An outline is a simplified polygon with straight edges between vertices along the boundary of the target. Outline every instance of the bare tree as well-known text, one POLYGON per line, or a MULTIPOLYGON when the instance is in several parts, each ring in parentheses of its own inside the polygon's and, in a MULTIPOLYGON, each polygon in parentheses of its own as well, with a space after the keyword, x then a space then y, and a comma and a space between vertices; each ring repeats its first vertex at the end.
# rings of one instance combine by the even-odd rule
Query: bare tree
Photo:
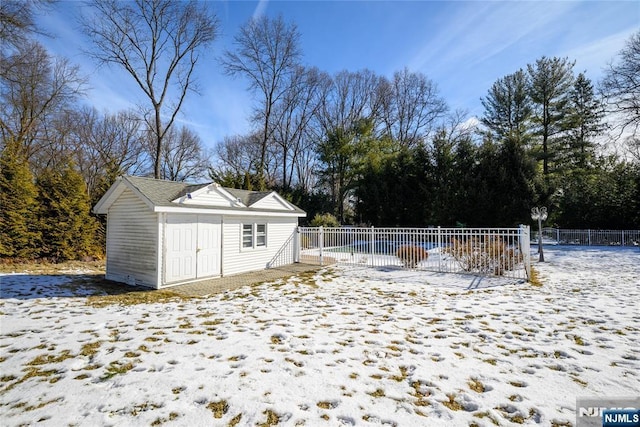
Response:
POLYGON ((636 162, 640 163, 640 138, 631 136, 631 137, 626 138, 625 143, 626 141, 628 152, 635 160, 636 162))
POLYGON ((44 132, 55 116, 63 112, 83 93, 85 81, 79 74, 77 66, 71 66, 66 59, 52 58, 41 44, 35 42, 27 42, 21 49, 0 62, 0 97, 3 107, 0 112, 0 131, 3 145, 10 141, 17 144, 25 158, 30 159, 36 152, 52 142, 46 139, 44 132))
POLYGON ((8 55, 9 51, 16 49, 28 42, 29 35, 42 32, 37 27, 33 18, 34 9, 48 6, 54 0, 3 0, 0 4, 0 43, 2 56, 8 55))
POLYGON ((421 73, 411 72, 406 67, 401 71, 395 72, 391 83, 385 80, 381 86, 382 94, 382 115, 386 132, 402 146, 413 146, 424 141, 433 128, 435 122, 445 114, 448 108, 446 102, 439 96, 436 84, 421 73))
POLYGON ((616 114, 620 121, 620 130, 621 134, 627 129, 631 129, 631 141, 637 140, 636 136, 640 125, 640 31, 633 34, 619 54, 618 62, 609 64, 601 84, 601 89, 608 104, 609 112, 616 114))
POLYGON ((438 139, 443 143, 447 145, 452 149, 456 147, 461 141, 467 140, 472 141, 478 127, 477 123, 469 120, 469 115, 468 111, 461 109, 457 109, 450 112, 443 117, 436 128, 438 135, 434 136, 433 140, 438 139))
POLYGON ((130 111, 124 111, 113 114, 102 116, 93 108, 85 108, 78 111, 72 111, 68 116, 67 121, 71 131, 67 144, 73 152, 73 157, 77 166, 85 181, 90 198, 94 200, 101 196, 117 177, 125 173, 133 174, 146 172, 150 170, 144 138, 141 129, 141 120, 136 114, 130 111))
POLYGON ((324 91, 317 117, 318 126, 320 130, 315 148, 320 166, 316 171, 320 182, 328 193, 334 206, 334 212, 341 222, 345 222, 346 214, 350 207, 348 199, 353 190, 358 178, 365 152, 370 148, 372 142, 377 139, 376 135, 382 103, 380 87, 382 79, 373 72, 365 69, 357 72, 341 71, 334 76, 324 91))
POLYGON ((289 81, 289 87, 281 103, 274 108, 273 132, 272 130, 273 139, 278 149, 277 156, 279 163, 278 169, 282 175, 280 185, 287 190, 300 178, 299 173, 305 169, 298 164, 305 152, 312 150, 312 141, 307 132, 311 120, 319 109, 322 91, 321 90, 322 75, 317 68, 310 68, 298 67, 295 73, 289 81))
POLYGON ((301 55, 299 44, 299 34, 295 24, 286 24, 281 16, 273 20, 265 16, 247 22, 235 37, 235 51, 226 51, 221 61, 227 74, 234 76, 242 76, 248 79, 250 89, 260 97, 253 119, 260 129, 261 140, 260 155, 256 170, 261 187, 264 187, 264 178, 269 146, 273 130, 273 118, 274 110, 287 94, 290 87, 290 80, 295 73, 297 69, 301 55))
POLYGON ((178 130, 172 127, 167 134, 162 154, 162 173, 161 178, 176 181, 186 181, 192 179, 196 179, 205 176, 209 166, 209 160, 202 146, 202 142, 198 135, 188 128, 183 126, 178 130))
POLYGON ((151 104, 150 128, 154 139, 154 176, 159 179, 161 172, 163 142, 184 102, 187 92, 195 90, 195 78, 193 73, 202 51, 215 39, 218 26, 216 18, 203 3, 193 0, 182 2, 167 0, 136 0, 129 2, 114 0, 92 0, 92 13, 84 18, 83 28, 96 47, 90 54, 101 63, 119 65, 133 78, 151 104))
POLYGON ((246 189, 251 189, 253 185, 252 177, 260 158, 261 144, 261 135, 255 133, 247 135, 238 135, 224 138, 224 140, 215 147, 215 156, 217 160, 216 164, 211 166, 209 175, 215 180, 220 181, 225 185, 231 186, 242 187, 246 189))
POLYGON ((323 97, 318 119, 324 132, 323 137, 337 129, 341 129, 346 132, 352 128, 354 124, 364 118, 375 119, 379 114, 382 105, 379 88, 383 80, 370 70, 365 69, 356 72, 342 71, 336 74, 333 78, 323 97))

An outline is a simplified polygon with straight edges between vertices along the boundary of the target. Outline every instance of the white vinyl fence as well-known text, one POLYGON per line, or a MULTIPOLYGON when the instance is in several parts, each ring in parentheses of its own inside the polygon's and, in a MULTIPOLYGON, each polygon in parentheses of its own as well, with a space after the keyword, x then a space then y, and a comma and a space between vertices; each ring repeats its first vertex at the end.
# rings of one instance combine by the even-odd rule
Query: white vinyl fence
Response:
POLYGON ((308 227, 299 227, 295 244, 298 255, 294 262, 313 263, 323 265, 338 263, 376 267, 393 267, 442 272, 500 276, 528 280, 530 276, 530 238, 528 225, 517 228, 377 228, 342 227, 338 228, 308 227))
MULTIPOLYGON (((606 246, 640 246, 640 230, 591 230, 547 228, 542 228, 543 243, 548 243, 565 245, 606 246)), ((537 231, 532 239, 537 242, 537 231)))

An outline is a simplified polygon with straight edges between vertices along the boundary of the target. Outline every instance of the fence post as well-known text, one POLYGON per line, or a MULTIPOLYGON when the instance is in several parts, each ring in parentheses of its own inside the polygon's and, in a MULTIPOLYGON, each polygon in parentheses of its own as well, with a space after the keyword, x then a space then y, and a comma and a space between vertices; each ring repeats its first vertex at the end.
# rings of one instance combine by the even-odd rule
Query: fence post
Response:
POLYGON ((300 228, 298 225, 295 230, 294 242, 293 247, 293 259, 294 263, 300 263, 301 243, 300 232, 300 228))
POLYGON ((624 246, 625 246, 624 230, 621 230, 621 245, 624 246))
POLYGON ((320 226, 319 228, 318 243, 320 251, 319 256, 319 261, 321 266, 323 266, 323 255, 324 237, 323 226, 320 226))
POLYGON ((369 264, 370 266, 374 266, 375 243, 375 231, 374 226, 371 226, 371 233, 370 240, 371 238, 370 249, 370 259, 369 264))
POLYGON ((588 231, 588 246, 591 246, 591 231, 590 229, 586 230, 588 231))
POLYGON ((437 234, 438 240, 438 252, 439 256, 438 263, 438 272, 442 272, 441 262, 442 260, 442 253, 443 249, 442 247, 442 243, 441 226, 438 226, 438 236, 437 234))
POLYGON ((556 230, 556 240, 557 244, 560 244, 560 230, 558 227, 556 230))
POLYGON ((519 239, 519 243, 520 249, 523 255, 523 260, 527 282, 531 280, 531 274, 530 251, 530 245, 529 226, 521 224, 520 227, 519 239))

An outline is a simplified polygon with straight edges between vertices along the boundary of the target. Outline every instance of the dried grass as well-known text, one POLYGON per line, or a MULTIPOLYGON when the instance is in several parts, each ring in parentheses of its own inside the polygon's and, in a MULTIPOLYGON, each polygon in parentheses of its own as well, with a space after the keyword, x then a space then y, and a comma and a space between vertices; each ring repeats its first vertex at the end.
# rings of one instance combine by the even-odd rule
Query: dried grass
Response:
POLYGON ((218 419, 221 418, 227 413, 229 409, 229 405, 228 404, 225 400, 215 402, 211 402, 207 405, 207 409, 208 409, 213 412, 213 416, 218 419))
POLYGON ((444 249, 444 253, 453 256, 460 266, 465 272, 484 274, 503 275, 505 271, 514 270, 517 265, 523 261, 521 253, 514 248, 509 246, 505 241, 496 236, 485 236, 483 237, 474 237, 470 239, 452 239, 451 245, 444 249))
POLYGON ((401 260, 405 268, 416 268, 418 264, 428 258, 428 253, 424 248, 416 246, 410 245, 406 245, 398 248, 396 252, 396 256, 401 260))

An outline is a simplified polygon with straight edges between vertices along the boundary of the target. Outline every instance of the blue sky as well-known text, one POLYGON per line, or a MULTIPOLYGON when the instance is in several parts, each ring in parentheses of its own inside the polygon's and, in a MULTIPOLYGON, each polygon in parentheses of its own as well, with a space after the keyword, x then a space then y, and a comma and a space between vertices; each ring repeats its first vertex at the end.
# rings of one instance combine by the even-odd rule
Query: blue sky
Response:
MULTIPOLYGON (((617 54, 631 34, 640 28, 640 1, 303 1, 272 1, 209 1, 219 20, 221 33, 199 65, 198 76, 201 95, 190 94, 179 119, 199 134, 207 147, 212 147, 226 136, 248 131, 252 100, 245 81, 225 76, 217 60, 223 51, 232 47, 232 40, 240 25, 257 15, 282 16, 287 21, 296 23, 300 32, 305 63, 331 73, 346 69, 352 71, 367 68, 387 77, 405 67, 425 74, 434 81, 452 109, 467 109, 471 116, 482 116, 481 100, 495 80, 513 72, 542 56, 566 56, 576 61, 575 72, 584 71, 596 83, 602 75, 602 70, 617 54)), ((38 23, 55 38, 40 39, 52 53, 67 57, 89 77, 90 89, 85 100, 101 111, 115 112, 145 102, 142 93, 127 74, 114 67, 97 68, 81 51, 87 45, 75 20, 82 6, 81 2, 63 0, 38 17, 38 23)))

